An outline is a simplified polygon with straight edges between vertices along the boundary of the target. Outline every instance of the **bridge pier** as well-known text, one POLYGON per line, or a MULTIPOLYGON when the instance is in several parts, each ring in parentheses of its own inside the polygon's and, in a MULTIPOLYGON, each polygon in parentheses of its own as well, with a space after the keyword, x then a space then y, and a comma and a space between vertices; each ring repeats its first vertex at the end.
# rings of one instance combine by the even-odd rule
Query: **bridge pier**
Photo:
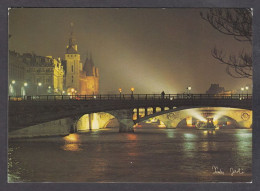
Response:
POLYGON ((129 109, 131 110, 117 110, 109 112, 110 113, 116 117, 119 123, 119 132, 134 132, 133 125, 134 127, 133 114, 133 109, 129 109))

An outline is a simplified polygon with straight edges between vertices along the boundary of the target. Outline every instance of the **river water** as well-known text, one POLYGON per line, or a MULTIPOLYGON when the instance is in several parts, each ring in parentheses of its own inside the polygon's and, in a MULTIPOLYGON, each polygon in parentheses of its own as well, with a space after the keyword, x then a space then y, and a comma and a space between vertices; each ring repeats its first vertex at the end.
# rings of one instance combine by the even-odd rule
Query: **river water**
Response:
POLYGON ((53 137, 22 139, 9 140, 8 165, 8 181, 11 182, 251 182, 252 176, 252 130, 248 129, 228 129, 218 130, 210 132, 201 130, 187 129, 150 129, 136 129, 134 133, 118 133, 118 129, 112 129, 100 130, 84 133, 77 133, 62 137, 53 137))

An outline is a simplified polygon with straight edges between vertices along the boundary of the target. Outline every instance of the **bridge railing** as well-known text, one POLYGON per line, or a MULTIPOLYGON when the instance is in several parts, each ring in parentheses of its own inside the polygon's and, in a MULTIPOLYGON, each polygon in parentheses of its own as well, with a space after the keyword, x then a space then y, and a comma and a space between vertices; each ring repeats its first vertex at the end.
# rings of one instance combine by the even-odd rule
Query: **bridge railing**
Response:
POLYGON ((9 96, 9 101, 48 101, 69 100, 67 101, 73 100, 71 101, 82 100, 177 100, 184 99, 182 100, 189 99, 228 99, 237 100, 248 99, 252 99, 252 94, 198 94, 165 94, 164 96, 160 94, 101 94, 97 95, 43 95, 13 96, 9 96))

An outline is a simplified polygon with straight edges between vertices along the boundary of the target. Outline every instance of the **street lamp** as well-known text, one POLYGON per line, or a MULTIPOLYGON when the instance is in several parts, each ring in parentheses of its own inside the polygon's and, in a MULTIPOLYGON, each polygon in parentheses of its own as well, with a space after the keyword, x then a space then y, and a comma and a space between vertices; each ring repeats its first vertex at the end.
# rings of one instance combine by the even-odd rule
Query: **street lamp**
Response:
POLYGON ((39 93, 39 89, 42 85, 42 83, 40 81, 37 86, 37 96, 39 93))
POLYGON ((28 83, 26 81, 24 84, 24 91, 23 92, 25 97, 26 93, 26 88, 28 85, 28 83))
POLYGON ((119 88, 118 90, 120 94, 120 98, 121 98, 122 88, 119 88))
POLYGON ((13 96, 16 96, 16 92, 15 85, 16 81, 14 80, 12 80, 13 87, 12 85, 13 91, 13 96))
POLYGON ((190 94, 191 88, 191 86, 188 86, 187 90, 188 88, 188 94, 190 94))
POLYGON ((241 89, 241 93, 243 96, 244 87, 242 87, 241 89))
POLYGON ((245 88, 247 91, 247 95, 248 93, 249 87, 247 86, 245 88))
POLYGON ((133 100, 134 96, 133 98, 134 87, 131 88, 131 94, 132 92, 131 97, 133 100))

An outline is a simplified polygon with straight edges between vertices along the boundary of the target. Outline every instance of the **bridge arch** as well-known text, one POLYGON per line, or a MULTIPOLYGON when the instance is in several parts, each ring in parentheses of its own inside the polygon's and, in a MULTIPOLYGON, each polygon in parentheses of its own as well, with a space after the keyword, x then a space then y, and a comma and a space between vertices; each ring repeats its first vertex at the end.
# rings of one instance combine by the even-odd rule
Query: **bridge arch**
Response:
POLYGON ((135 120, 135 123, 137 123, 148 119, 152 117, 156 117, 157 118, 161 121, 163 121, 167 128, 176 128, 182 120, 187 118, 191 116, 200 120, 204 119, 203 118, 203 117, 200 113, 206 112, 210 112, 214 113, 213 117, 218 118, 222 117, 220 116, 225 116, 229 118, 230 120, 234 120, 237 124, 238 127, 251 128, 252 124, 252 110, 221 107, 189 107, 179 107, 172 109, 166 110, 149 115, 139 119, 135 120))
POLYGON ((79 118, 76 122, 76 127, 77 131, 85 131, 97 129, 101 129, 106 128, 107 125, 111 120, 116 118, 114 115, 109 112, 99 112, 97 113, 85 114, 79 117, 79 118))

